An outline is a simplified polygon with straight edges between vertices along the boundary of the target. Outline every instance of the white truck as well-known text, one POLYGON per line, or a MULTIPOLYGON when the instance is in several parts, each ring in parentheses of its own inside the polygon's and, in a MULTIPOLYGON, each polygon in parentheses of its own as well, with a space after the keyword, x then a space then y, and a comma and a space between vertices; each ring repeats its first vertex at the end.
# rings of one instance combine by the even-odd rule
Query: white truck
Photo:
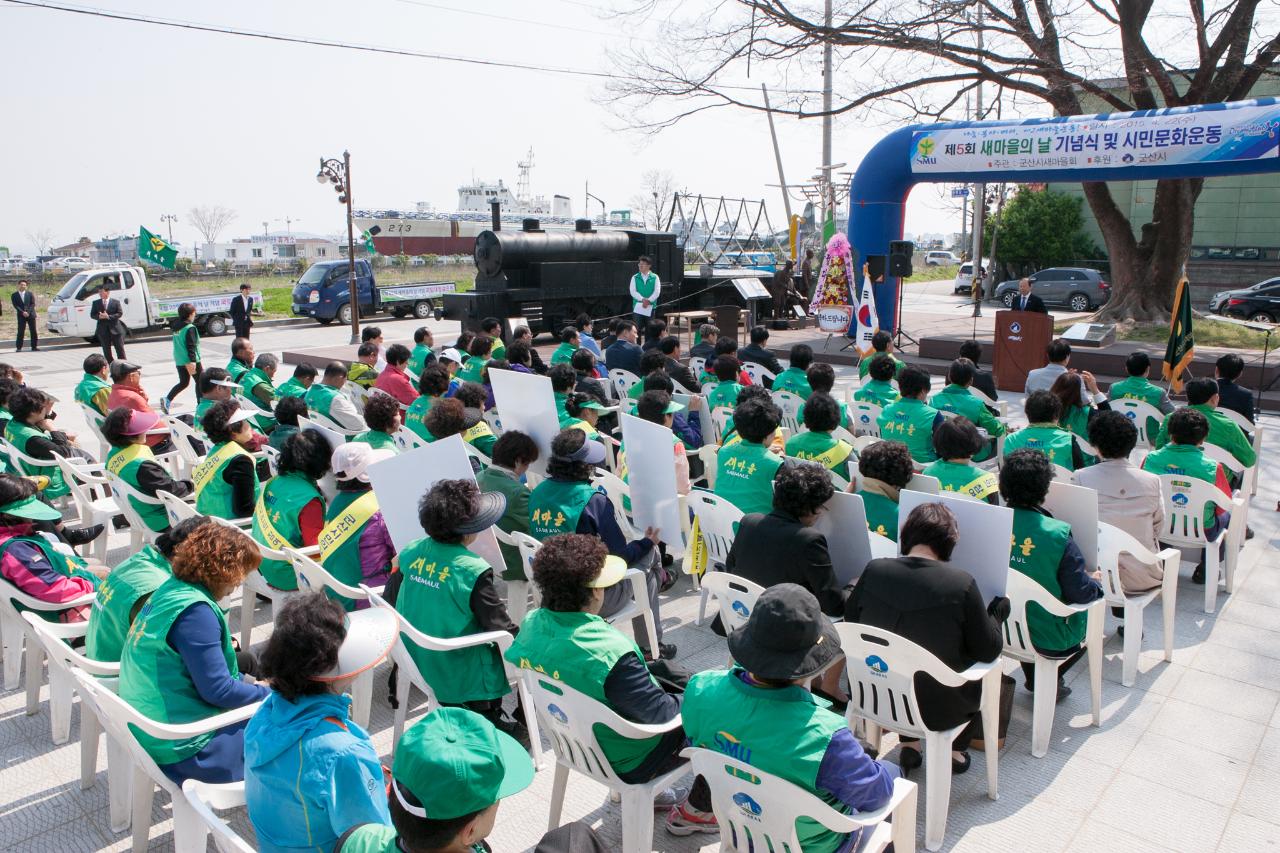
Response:
MULTIPOLYGON (((90 304, 96 299, 99 288, 105 283, 112 298, 120 300, 123 310, 123 322, 128 333, 173 326, 179 305, 188 301, 196 307, 195 322, 202 335, 215 336, 225 334, 230 326, 229 308, 232 300, 239 296, 239 291, 157 298, 149 290, 145 269, 138 266, 119 265, 94 268, 78 273, 70 279, 52 299, 47 312, 47 327, 51 333, 85 338, 89 342, 95 342, 96 322, 89 314, 90 304)), ((256 312, 261 313, 262 293, 257 290, 254 295, 256 312)))

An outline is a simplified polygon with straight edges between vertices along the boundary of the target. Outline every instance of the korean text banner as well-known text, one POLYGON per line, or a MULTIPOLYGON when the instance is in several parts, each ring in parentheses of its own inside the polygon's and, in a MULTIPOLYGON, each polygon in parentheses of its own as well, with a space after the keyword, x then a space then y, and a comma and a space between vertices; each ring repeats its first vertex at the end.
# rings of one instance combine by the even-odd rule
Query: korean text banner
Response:
POLYGON ((1020 125, 962 127, 912 133, 910 160, 912 173, 947 173, 996 169, 1055 170, 1113 168, 1149 165, 1164 166, 1185 163, 1259 160, 1280 157, 1280 105, 1259 105, 1234 109, 1154 115, 1126 113, 1103 116, 1077 116, 1066 120, 1020 125))

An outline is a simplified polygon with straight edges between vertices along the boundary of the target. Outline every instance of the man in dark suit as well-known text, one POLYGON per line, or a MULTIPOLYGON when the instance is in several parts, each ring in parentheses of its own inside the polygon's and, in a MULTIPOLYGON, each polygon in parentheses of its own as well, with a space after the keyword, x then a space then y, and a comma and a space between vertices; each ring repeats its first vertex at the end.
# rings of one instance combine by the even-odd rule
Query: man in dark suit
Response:
POLYGON ((1216 364, 1216 372, 1219 396, 1219 408, 1230 409, 1253 423, 1255 398, 1249 390, 1236 384, 1244 368, 1244 361, 1238 354, 1229 353, 1219 358, 1216 364))
POLYGON ((635 323, 630 320, 621 320, 618 325, 618 340, 604 351, 606 370, 623 369, 639 376, 640 366, 640 361, 643 351, 637 343, 637 329, 635 323))
POLYGON ((720 330, 715 326, 709 323, 704 323, 699 328, 698 336, 700 340, 690 348, 688 356, 711 360, 714 356, 715 344, 719 336, 720 330))
MULTIPOLYGON (((784 370, 778 359, 766 348, 769 337, 769 331, 765 326, 757 325, 752 328, 750 334, 750 345, 739 348, 738 353, 739 360, 743 362, 754 362, 759 364, 776 376, 784 370)), ((767 379, 763 384, 767 387, 771 387, 772 381, 767 379)))
POLYGON ((250 284, 242 283, 239 289, 241 294, 232 300, 229 312, 234 328, 236 337, 246 338, 250 337, 250 330, 253 325, 252 315, 254 300, 250 293, 250 284))
POLYGON ((692 372, 681 360, 679 338, 670 335, 660 342, 659 349, 665 356, 665 371, 670 378, 676 382, 686 390, 695 393, 701 393, 701 386, 692 372))
POLYGON ((974 340, 964 341, 960 348, 959 357, 971 360, 975 364, 974 378, 971 387, 981 391, 993 400, 999 399, 992 372, 978 367, 983 350, 981 342, 974 340))
POLYGON ((1025 277, 1020 279, 1018 287, 1019 295, 1010 308, 1017 310, 1044 314, 1048 312, 1043 300, 1038 296, 1033 294, 1030 279, 1025 277))
POLYGON ((30 333, 32 351, 38 351, 38 338, 34 297, 29 288, 29 282, 25 279, 18 282, 17 290, 11 295, 11 301, 15 311, 18 323, 16 343, 16 351, 22 351, 24 340, 24 334, 28 328, 30 333))
POLYGON ((108 362, 112 362, 112 348, 114 347, 116 359, 125 359, 124 342, 123 308, 119 300, 110 297, 109 289, 105 283, 99 287, 98 298, 90 305, 90 315, 96 322, 96 338, 102 349, 104 357, 108 362))

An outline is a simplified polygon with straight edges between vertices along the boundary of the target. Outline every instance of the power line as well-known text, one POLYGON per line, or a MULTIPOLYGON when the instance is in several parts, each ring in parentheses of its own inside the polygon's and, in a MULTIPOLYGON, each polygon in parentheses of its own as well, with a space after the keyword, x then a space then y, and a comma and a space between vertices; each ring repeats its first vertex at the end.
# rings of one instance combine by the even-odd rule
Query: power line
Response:
MULTIPOLYGON (((482 17, 488 20, 498 20, 579 33, 608 37, 616 37, 617 33, 601 31, 504 15, 473 9, 466 9, 443 5, 422 0, 393 0, 398 3, 460 14, 472 15, 482 17)), ((654 41, 654 39, 632 35, 630 39, 643 41, 654 41)))

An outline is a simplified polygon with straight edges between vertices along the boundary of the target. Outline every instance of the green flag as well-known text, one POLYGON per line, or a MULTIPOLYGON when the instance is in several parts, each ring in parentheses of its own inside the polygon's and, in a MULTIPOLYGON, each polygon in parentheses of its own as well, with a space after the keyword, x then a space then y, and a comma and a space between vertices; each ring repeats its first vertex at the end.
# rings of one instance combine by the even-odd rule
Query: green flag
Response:
POLYGON ((1194 357, 1194 343, 1192 327, 1192 310, 1188 282, 1185 273, 1177 286, 1171 320, 1170 333, 1162 370, 1163 376, 1169 383, 1173 393, 1181 393, 1183 386, 1182 374, 1194 357))
POLYGON ((361 235, 368 253, 372 256, 378 254, 374 243, 373 236, 369 230, 364 230, 361 235))
POLYGON ((141 260, 146 261, 171 269, 175 268, 177 252, 158 236, 151 233, 144 227, 140 226, 137 247, 138 255, 141 260))
POLYGON ((833 210, 829 209, 823 225, 823 239, 824 245, 829 242, 832 237, 835 233, 836 227, 835 219, 833 210))

